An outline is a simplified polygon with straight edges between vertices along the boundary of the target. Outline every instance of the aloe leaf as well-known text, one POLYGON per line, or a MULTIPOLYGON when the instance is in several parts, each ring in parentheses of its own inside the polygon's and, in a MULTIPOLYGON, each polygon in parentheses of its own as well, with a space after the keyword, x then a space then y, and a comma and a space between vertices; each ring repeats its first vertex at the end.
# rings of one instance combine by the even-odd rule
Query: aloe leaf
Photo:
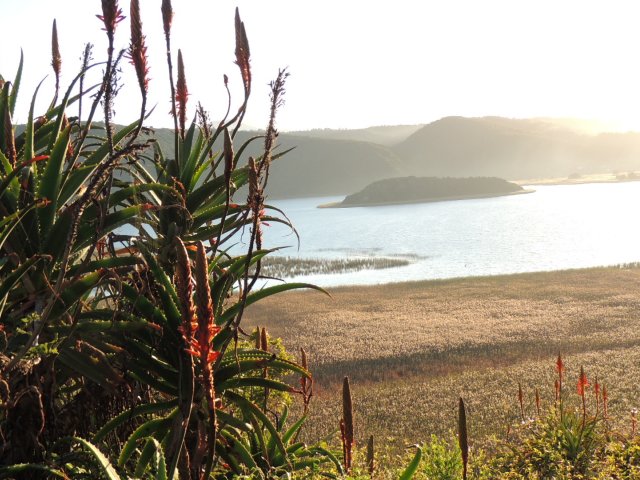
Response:
POLYGON ((94 445, 90 442, 82 438, 78 437, 72 437, 73 440, 79 443, 86 449, 87 449, 98 463, 102 471, 107 477, 110 480, 120 480, 120 477, 115 469, 111 463, 103 453, 94 445))
POLYGON ((188 192, 193 188, 193 174, 198 164, 198 160, 203 146, 204 138, 198 129, 198 133, 197 138, 195 135, 195 123, 192 124, 185 137, 184 148, 181 157, 184 161, 181 169, 180 176, 181 181, 188 192), (195 145, 194 142, 194 136, 195 138, 195 145))
POLYGON ((71 126, 68 126, 60 135, 55 144, 42 176, 39 180, 38 193, 38 197, 49 200, 49 204, 38 210, 41 229, 43 237, 46 237, 53 224, 55 215, 58 209, 58 199, 63 162, 66 155, 69 142, 71 126))
POLYGON ((93 440, 96 444, 100 442, 111 432, 123 424, 131 421, 132 419, 142 415, 153 414, 177 407, 178 402, 177 398, 169 401, 140 405, 132 408, 123 412, 108 422, 94 435, 93 440))
POLYGON ((332 452, 325 448, 320 446, 316 446, 309 449, 310 453, 317 453, 329 459, 333 464, 340 475, 344 475, 345 474, 343 466, 336 456, 332 452))
MULTIPOLYGON (((166 480, 167 476, 166 461, 163 448, 159 441, 153 437, 149 437, 146 442, 139 457, 134 473, 137 478, 142 478, 152 460, 154 461, 155 476, 153 480, 166 480)), ((159 431, 157 436, 161 437, 165 432, 159 431)))
MULTIPOLYGON (((328 292, 320 287, 306 283, 288 283, 264 288, 248 295, 246 301, 246 307, 258 301, 273 295, 287 291, 298 289, 313 289, 330 296, 328 292)), ((233 319, 240 310, 241 304, 237 303, 226 310, 216 323, 223 324, 233 319)))
POLYGON ((0 198, 4 197, 7 193, 9 197, 9 207, 12 211, 16 208, 19 191, 19 184, 17 178, 19 171, 13 167, 4 153, 0 149, 0 164, 4 173, 4 177, 2 183, 2 187, 0 187, 0 198))
MULTIPOLYGON (((0 150, 3 151, 7 155, 9 155, 8 150, 8 146, 6 143, 5 132, 9 131, 10 125, 5 125, 5 120, 8 116, 4 114, 7 113, 8 108, 10 110, 9 103, 10 105, 10 90, 11 86, 10 82, 6 82, 2 88, 0 96, 0 150)), ((10 113, 9 118, 10 120, 10 113)))
POLYGON ((105 273, 102 270, 90 273, 76 280, 62 290, 51 311, 50 317, 53 319, 57 318, 72 307, 99 284, 103 279, 105 273))
POLYGON ((21 279, 38 261, 42 260, 42 257, 31 257, 19 266, 10 274, 3 278, 0 284, 0 301, 4 299, 6 295, 8 295, 11 290, 21 279))
POLYGON ((178 308, 179 303, 176 291, 171 281, 167 275, 157 262, 155 254, 152 254, 141 242, 136 243, 147 263, 152 273, 157 284, 165 289, 164 295, 159 295, 164 309, 164 313, 171 328, 177 329, 181 322, 181 314, 178 308))
POLYGON ((29 111, 28 120, 25 129, 25 133, 24 154, 23 158, 25 162, 30 161, 34 156, 34 115, 35 103, 37 96, 39 90, 41 86, 43 81, 41 81, 36 88, 34 93, 32 99, 29 111))
POLYGON ((227 440, 228 444, 228 448, 236 454, 240 459, 247 469, 252 470, 258 469, 258 467, 249 451, 241 441, 232 435, 226 430, 223 430, 219 433, 227 440))
POLYGON ((224 382, 232 379, 235 375, 244 374, 253 370, 260 370, 267 368, 294 373, 308 377, 311 375, 303 368, 292 362, 277 358, 271 358, 269 359, 238 359, 235 363, 231 363, 221 366, 215 374, 216 384, 216 389, 222 388, 224 382))
POLYGON ((249 423, 243 421, 235 416, 225 412, 224 410, 217 410, 216 412, 217 418, 221 425, 227 425, 232 427, 240 431, 249 432, 253 431, 253 426, 249 423))
POLYGON ((259 377, 246 377, 244 378, 234 378, 221 382, 216 385, 216 392, 221 394, 228 389, 237 388, 254 387, 269 388, 267 389, 287 392, 292 392, 294 388, 285 383, 276 380, 259 377))
POLYGON ((285 461, 287 460, 287 454, 286 449, 278 432, 274 425, 262 411, 262 410, 253 403, 241 395, 230 391, 226 395, 227 398, 238 406, 238 407, 256 417, 267 430, 275 442, 277 448, 285 461))
POLYGON ((163 326, 168 326, 166 315, 149 300, 128 284, 122 284, 121 293, 130 301, 134 310, 140 313, 140 315, 148 320, 163 326))
POLYGON ((158 430, 166 428, 173 422, 171 415, 163 418, 153 419, 148 421, 139 427, 130 435, 121 451, 118 461, 118 466, 123 466, 135 452, 137 442, 142 439, 153 436, 158 430))
POLYGON ((17 464, 8 466, 0 467, 0 478, 15 478, 15 475, 20 474, 27 474, 27 472, 40 472, 40 474, 45 474, 67 480, 69 477, 61 471, 41 464, 26 464, 17 464))
POLYGON ((10 96, 8 105, 11 116, 14 116, 15 108, 16 104, 22 77, 24 62, 24 55, 22 49, 21 51, 20 60, 17 72, 16 73, 12 87, 12 91, 10 96))
MULTIPOLYGON (((224 176, 220 176, 208 181, 188 194, 186 204, 187 208, 190 212, 194 212, 210 201, 214 201, 211 197, 215 195, 219 195, 226 199, 226 185, 224 176)), ((231 179, 236 185, 245 183, 248 179, 248 169, 246 166, 235 170, 232 174, 231 179)))
POLYGON ((416 445, 416 452, 414 456, 410 462, 400 476, 398 480, 411 480, 417 471, 421 460, 423 451, 420 446, 416 445))
MULTIPOLYGON (((99 238, 108 233, 123 225, 131 222, 145 212, 149 210, 149 205, 145 204, 123 208, 105 216, 102 225, 102 230, 96 233, 95 226, 86 223, 79 228, 76 240, 76 249, 86 248, 96 240, 96 234, 99 238)), ((53 241, 52 237, 47 241, 53 241)))
POLYGON ((65 366, 87 378, 94 382, 98 385, 108 390, 112 390, 114 385, 122 381, 122 377, 107 362, 94 356, 69 348, 64 348, 59 353, 58 358, 65 366))

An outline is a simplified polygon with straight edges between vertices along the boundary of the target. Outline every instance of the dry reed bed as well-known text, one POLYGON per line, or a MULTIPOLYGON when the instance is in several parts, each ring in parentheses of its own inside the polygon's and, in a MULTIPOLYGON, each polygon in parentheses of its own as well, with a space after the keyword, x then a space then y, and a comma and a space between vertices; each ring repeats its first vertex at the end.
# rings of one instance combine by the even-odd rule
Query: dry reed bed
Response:
POLYGON ((307 350, 317 383, 308 432, 312 438, 335 429, 339 406, 339 396, 336 382, 344 375, 351 376, 357 411, 360 439, 371 433, 404 441, 425 439, 431 433, 445 433, 454 427, 456 401, 459 394, 469 401, 471 429, 480 437, 506 430, 506 426, 518 418, 517 382, 522 381, 532 406, 534 386, 540 387, 543 398, 549 401, 553 393, 553 360, 559 350, 566 354, 571 376, 583 363, 590 375, 597 374, 610 388, 612 411, 626 422, 631 406, 640 406, 640 388, 636 384, 640 371, 640 269, 598 268, 569 271, 332 289, 330 298, 314 293, 295 293, 269 299, 249 312, 249 323, 265 325, 273 335, 281 336, 290 350, 302 345, 307 350))

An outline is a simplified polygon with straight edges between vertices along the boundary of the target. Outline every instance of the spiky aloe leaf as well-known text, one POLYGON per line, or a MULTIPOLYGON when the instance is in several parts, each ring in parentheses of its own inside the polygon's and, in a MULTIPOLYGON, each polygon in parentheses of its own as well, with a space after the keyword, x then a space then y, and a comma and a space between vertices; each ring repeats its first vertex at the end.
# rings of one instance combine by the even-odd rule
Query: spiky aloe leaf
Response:
MULTIPOLYGON (((98 166, 102 162, 106 159, 109 153, 109 146, 106 141, 102 141, 99 147, 93 151, 83 163, 81 167, 76 169, 70 169, 65 172, 59 199, 59 204, 63 205, 72 198, 72 197, 88 179, 98 166)), ((114 146, 118 145, 131 133, 136 129, 138 122, 134 122, 118 131, 113 138, 114 146)))
POLYGON ((42 176, 39 180, 38 190, 37 192, 38 198, 46 199, 49 203, 38 211, 42 238, 46 238, 54 222, 55 216, 58 209, 58 200, 62 169, 69 142, 71 126, 67 126, 62 132, 56 141, 42 176))
POLYGON ((122 381, 122 377, 108 362, 103 356, 93 355, 69 348, 59 350, 58 360, 68 368, 78 373, 84 377, 94 382, 98 385, 107 390, 113 390, 114 386, 122 381))
POLYGON ((140 405, 136 406, 123 412, 105 424, 93 437, 93 442, 98 443, 102 441, 111 432, 123 424, 129 422, 134 418, 143 415, 153 414, 168 410, 173 409, 177 406, 177 398, 169 401, 140 405))
POLYGON ((130 435, 121 451, 118 460, 118 465, 123 466, 135 452, 138 441, 154 435, 160 430, 163 430, 169 427, 173 422, 172 414, 166 417, 154 419, 148 421, 139 427, 130 435))
POLYGON ((217 393, 221 393, 226 390, 231 389, 251 387, 256 387, 267 388, 271 390, 276 390, 286 392, 291 392, 295 389, 289 385, 283 382, 278 381, 261 377, 246 377, 244 378, 234 378, 224 382, 220 382, 216 387, 216 390, 220 389, 217 393))
MULTIPOLYGON (((299 289, 311 289, 316 290, 330 296, 327 291, 315 285, 306 283, 288 283, 284 284, 267 287, 252 293, 247 296, 246 307, 258 301, 273 295, 287 291, 299 289)), ((241 305, 237 303, 224 312, 217 321, 219 325, 231 321, 241 309, 241 305)))
MULTIPOLYGON (((186 204, 189 211, 193 212, 212 201, 216 203, 217 196, 217 203, 223 203, 219 200, 226 198, 225 178, 221 176, 208 181, 188 194, 186 204)), ((230 180, 237 186, 243 185, 248 179, 248 168, 245 166, 234 171, 230 180)))
POLYGON ((185 140, 185 150, 183 156, 180 158, 185 158, 186 160, 183 165, 180 177, 182 183, 187 191, 188 192, 192 190, 195 187, 194 176, 203 147, 204 139, 203 135, 198 130, 198 134, 195 139, 195 143, 192 146, 194 134, 194 125, 192 125, 185 140))
MULTIPOLYGON (((34 476, 36 471, 41 475, 45 475, 60 478, 67 480, 69 477, 60 470, 40 464, 26 464, 18 464, 0 467, 0 478, 16 478, 16 475, 24 474, 28 475, 30 471, 34 476)), ((24 477, 27 478, 33 478, 31 477, 24 477)), ((33 477, 37 478, 41 477, 33 477)))
POLYGON ((41 87, 43 80, 37 86, 33 95, 29 111, 28 119, 27 123, 25 127, 24 138, 25 136, 24 145, 23 160, 26 162, 30 161, 34 156, 34 115, 35 103, 40 86, 41 87))
POLYGON ((241 395, 231 391, 228 391, 225 396, 233 403, 245 413, 255 417, 259 420, 261 425, 267 430, 274 441, 277 449, 281 454, 284 461, 288 461, 288 456, 280 435, 275 426, 259 407, 249 400, 241 395))
POLYGON ((103 453, 94 445, 90 442, 82 438, 78 437, 72 437, 72 440, 78 443, 80 443, 82 447, 89 451, 89 452, 97 462, 103 474, 106 475, 109 480, 120 480, 120 477, 115 469, 111 463, 103 453))
POLYGON ((234 436, 226 430, 223 430, 220 432, 227 442, 228 446, 227 448, 236 455, 248 470, 257 470, 258 467, 249 450, 243 443, 242 441, 234 436))
POLYGON ((400 476, 398 480, 411 480, 417 471, 422 457, 422 453, 423 453, 422 449, 419 445, 415 445, 416 451, 415 455, 400 476))
POLYGON ((152 460, 155 472, 154 480, 167 480, 167 474, 166 461, 163 448, 159 441, 153 437, 148 438, 137 462, 134 474, 137 477, 142 478, 144 474, 152 460))
POLYGON ((22 49, 21 51, 20 59, 18 69, 14 78, 12 91, 10 96, 8 105, 9 109, 12 116, 14 115, 15 109, 16 104, 22 77, 24 62, 24 55, 22 49))

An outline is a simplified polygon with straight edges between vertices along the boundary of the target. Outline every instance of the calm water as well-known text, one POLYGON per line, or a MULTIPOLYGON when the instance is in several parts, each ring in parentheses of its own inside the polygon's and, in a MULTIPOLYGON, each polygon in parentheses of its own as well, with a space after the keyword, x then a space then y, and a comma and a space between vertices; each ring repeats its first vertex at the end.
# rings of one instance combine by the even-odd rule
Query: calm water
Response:
POLYGON ((291 245, 282 255, 319 258, 337 258, 371 256, 405 256, 413 258, 411 265, 391 269, 363 271, 336 275, 315 275, 296 279, 312 282, 322 286, 357 284, 373 284, 402 281, 552 270, 616 264, 640 261, 640 219, 636 213, 640 204, 640 182, 631 183, 533 187, 537 191, 531 194, 484 199, 392 206, 339 209, 317 209, 318 204, 342 199, 331 197, 275 201, 271 203, 285 211, 296 227, 301 238, 299 250, 294 236, 277 223, 265 228, 265 246, 291 245))

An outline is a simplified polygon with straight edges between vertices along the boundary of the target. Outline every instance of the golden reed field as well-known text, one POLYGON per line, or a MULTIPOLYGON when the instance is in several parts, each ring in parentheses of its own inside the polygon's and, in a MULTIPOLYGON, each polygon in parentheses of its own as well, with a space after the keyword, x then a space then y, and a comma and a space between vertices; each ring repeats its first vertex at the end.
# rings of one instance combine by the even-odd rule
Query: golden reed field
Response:
POLYGON ((470 437, 478 443, 484 443, 490 434, 503 434, 522 418, 518 398, 518 383, 522 383, 526 415, 535 416, 535 387, 539 388, 542 404, 548 406, 554 399, 555 359, 560 351, 567 366, 566 388, 574 389, 582 364, 590 380, 607 386, 612 417, 621 429, 631 428, 631 411, 640 400, 640 269, 614 267, 578 270, 329 289, 330 298, 317 292, 296 292, 273 297, 250 308, 246 325, 266 326, 271 335, 281 337, 291 354, 304 346, 316 381, 306 436, 318 439, 336 430, 340 416, 340 383, 345 374, 351 378, 357 434, 361 446, 371 433, 398 446, 427 440, 432 433, 446 436, 456 428, 457 397, 462 396, 467 402, 470 437))

